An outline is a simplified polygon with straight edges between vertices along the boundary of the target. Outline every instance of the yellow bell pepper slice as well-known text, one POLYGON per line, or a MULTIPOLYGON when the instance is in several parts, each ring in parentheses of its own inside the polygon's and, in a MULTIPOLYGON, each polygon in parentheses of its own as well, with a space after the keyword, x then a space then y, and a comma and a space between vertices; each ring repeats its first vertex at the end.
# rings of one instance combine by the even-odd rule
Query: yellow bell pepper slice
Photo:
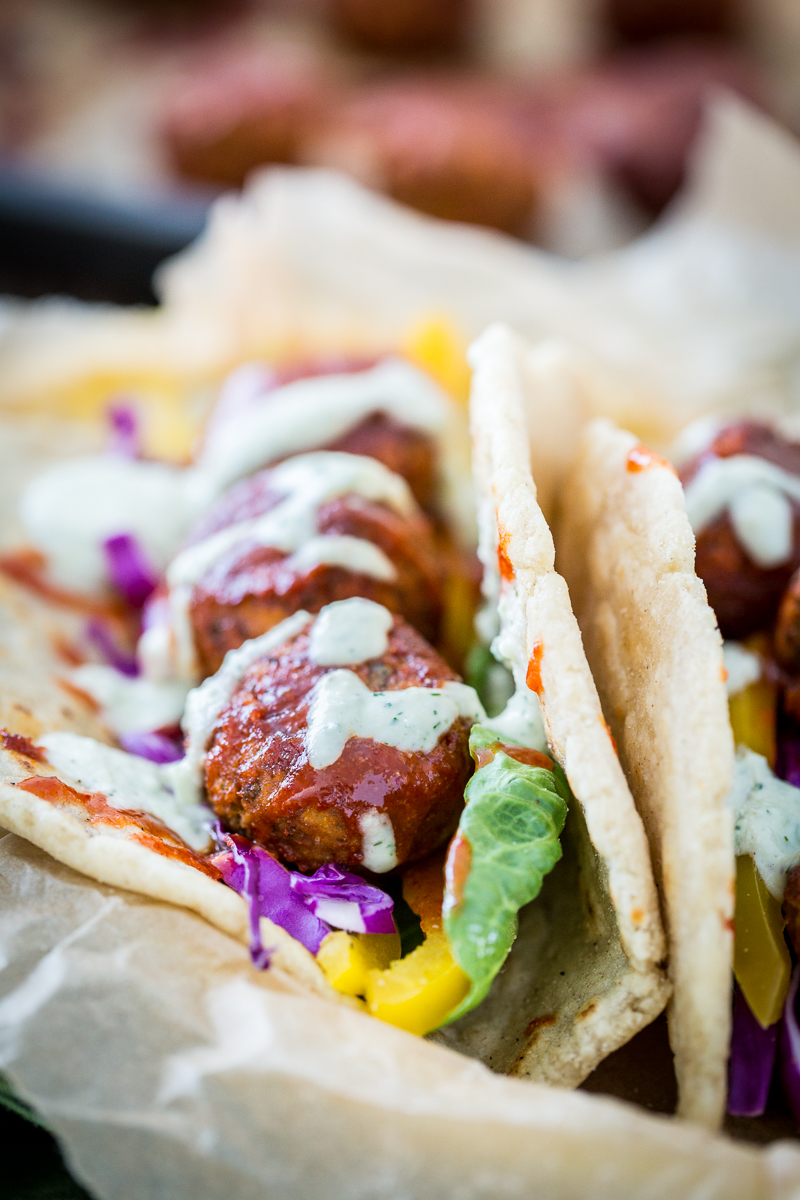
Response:
POLYGON ((399 934, 355 934, 342 931, 332 931, 324 940, 317 955, 317 960, 331 985, 342 993, 352 996, 364 996, 369 972, 387 968, 393 960, 399 958, 402 953, 399 934))
POLYGON ((385 971, 369 971, 365 995, 368 1011, 381 1020, 422 1036, 441 1025, 446 1016, 463 1000, 470 988, 470 980, 453 959, 444 931, 435 931, 428 934, 424 942, 407 956, 396 961, 385 971))
POLYGON ((776 722, 777 688, 771 681, 761 679, 729 698, 730 720, 736 744, 746 746, 765 757, 772 769, 775 765, 776 749, 776 722))
POLYGON ((734 973, 750 1009, 764 1029, 779 1020, 788 988, 791 971, 790 957, 783 933, 784 925, 780 903, 771 895, 758 872, 751 854, 737 857, 734 953, 734 973))
POLYGON ((470 372, 466 357, 467 344, 454 323, 447 315, 431 315, 413 327, 409 332, 402 347, 406 355, 416 364, 432 375, 442 387, 456 399, 465 403, 469 398, 470 372))

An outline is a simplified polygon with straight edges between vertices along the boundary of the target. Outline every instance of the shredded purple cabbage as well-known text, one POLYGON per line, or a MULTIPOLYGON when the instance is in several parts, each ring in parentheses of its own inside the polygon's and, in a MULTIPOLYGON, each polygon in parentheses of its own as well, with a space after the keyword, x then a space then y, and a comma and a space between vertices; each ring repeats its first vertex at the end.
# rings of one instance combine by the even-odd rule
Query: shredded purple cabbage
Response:
POLYGON ((391 934, 396 932, 393 916, 393 899, 380 889, 365 882, 363 878, 349 872, 334 864, 326 864, 309 877, 296 872, 291 872, 291 886, 304 900, 314 914, 334 927, 358 933, 391 934))
POLYGON ((217 821, 214 827, 214 837, 220 852, 213 859, 226 884, 244 896, 249 906, 251 938, 251 960, 261 970, 269 965, 269 951, 264 949, 260 934, 259 918, 265 916, 283 928, 315 955, 332 927, 356 932, 377 933, 394 933, 393 900, 381 890, 333 864, 327 864, 310 877, 289 871, 266 851, 239 836, 226 834, 217 821))
POLYGON ((798 1027, 796 999, 800 980, 800 965, 796 965, 793 971, 784 1006, 780 1035, 781 1075, 785 1094, 796 1123, 800 1124, 800 1027, 798 1027))
POLYGON ((779 1022, 764 1029, 753 1014, 737 983, 735 987, 733 1022, 729 1068, 728 1112, 733 1115, 751 1117, 764 1114, 775 1062, 778 1040, 779 1022))
POLYGON ((123 533, 106 539, 102 544, 109 578, 114 586, 132 607, 141 609, 157 585, 157 574, 150 564, 142 547, 134 535, 123 533))
POLYGON ((782 713, 779 719, 778 739, 775 772, 778 777, 797 787, 800 787, 800 725, 786 714, 782 713))
POLYGON ((184 755, 183 742, 162 731, 136 731, 119 735, 119 740, 122 747, 130 753, 159 764, 164 764, 180 760, 184 755))
POLYGON ((126 676, 135 677, 139 674, 139 667, 135 656, 123 650, 118 646, 108 625, 100 619, 96 618, 88 622, 86 628, 86 635, 89 641, 93 643, 107 663, 126 676))
POLYGON ((316 956, 325 937, 330 931, 330 926, 315 916, 291 886, 290 872, 266 851, 237 836, 225 835, 224 839, 228 852, 215 856, 213 862, 221 872, 224 882, 245 897, 249 905, 251 937, 251 959, 256 967, 263 969, 269 965, 270 951, 264 948, 261 940, 259 920, 263 915, 283 928, 316 956))
POLYGON ((138 418, 135 408, 131 403, 120 400, 109 405, 107 409, 107 416, 110 427, 111 434, 108 445, 108 449, 111 453, 133 459, 141 458, 141 432, 138 418))

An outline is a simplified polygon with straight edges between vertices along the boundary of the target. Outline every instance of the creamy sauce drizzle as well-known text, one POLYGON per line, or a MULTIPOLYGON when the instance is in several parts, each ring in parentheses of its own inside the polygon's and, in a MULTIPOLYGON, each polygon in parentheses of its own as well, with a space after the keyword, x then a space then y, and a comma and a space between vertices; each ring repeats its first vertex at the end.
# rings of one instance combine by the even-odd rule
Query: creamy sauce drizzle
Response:
POLYGON ((704 463, 685 489, 687 515, 695 533, 699 533, 727 510, 739 543, 755 564, 767 570, 789 561, 793 545, 793 512, 790 500, 800 501, 800 478, 757 456, 743 454, 724 458, 711 458, 704 463))
POLYGON ((394 582, 397 577, 397 569, 382 549, 370 541, 346 535, 325 535, 312 538, 285 561, 287 569, 301 576, 321 565, 337 566, 352 573, 365 575, 385 582, 394 582))
POLYGON ((106 585, 107 578, 102 543, 109 537, 123 533, 134 534, 155 568, 163 571, 198 512, 193 489, 185 487, 187 472, 167 464, 132 460, 108 454, 76 458, 55 465, 34 479, 22 495, 20 514, 25 531, 48 558, 50 574, 60 583, 79 592, 97 592, 106 585))
POLYGON ((277 458, 299 453, 343 434, 371 413, 381 411, 440 440, 445 469, 444 487, 459 528, 470 525, 456 494, 459 474, 458 465, 450 462, 454 405, 429 375, 399 359, 388 359, 369 371, 301 380, 271 392, 262 403, 233 404, 228 419, 221 410, 208 426, 214 430, 195 464, 185 469, 162 463, 131 460, 108 453, 74 459, 51 467, 29 483, 21 502, 22 523, 34 543, 48 556, 51 574, 62 585, 83 593, 100 591, 108 584, 101 542, 110 536, 128 532, 136 537, 157 570, 164 570, 198 516, 231 484, 277 458))
POLYGON ((449 681, 439 688, 410 687, 393 691, 372 693, 354 672, 342 669, 333 671, 319 679, 312 690, 308 719, 306 746, 310 765, 316 769, 328 767, 340 757, 348 740, 354 737, 368 738, 403 751, 429 753, 460 715, 478 721, 486 718, 475 691, 465 684, 449 681))
POLYGON ((258 637, 245 642, 241 647, 228 651, 218 672, 188 693, 182 724, 186 739, 186 755, 180 762, 173 764, 173 780, 183 799, 196 800, 200 793, 203 757, 217 720, 247 671, 258 659, 268 654, 304 630, 313 618, 306 612, 301 610, 258 637))
POLYGON ((760 656, 749 650, 738 642, 729 640, 724 642, 723 647, 724 666, 727 674, 726 687, 728 696, 736 695, 758 680, 762 674, 762 666, 760 656))
POLYGON ((179 682, 155 683, 141 676, 133 678, 124 675, 111 666, 99 664, 86 664, 70 672, 70 682, 93 698, 100 705, 103 721, 117 734, 155 730, 176 724, 181 720, 188 688, 179 682))
POLYGON ((310 633, 309 646, 309 658, 320 666, 338 666, 353 665, 381 657, 388 649, 388 635, 393 623, 393 615, 385 608, 372 601, 361 598, 351 598, 325 606, 315 620, 310 633))
POLYGON ((374 459, 338 452, 318 451, 289 460, 274 469, 273 478, 274 491, 284 498, 267 513, 223 529, 182 552, 173 560, 166 574, 169 586, 194 585, 225 554, 239 544, 253 544, 273 547, 287 553, 296 552, 317 536, 317 510, 328 500, 352 494, 387 505, 405 516, 416 511, 416 504, 405 480, 374 459))
POLYGON ((429 376, 401 359, 388 358, 370 370, 354 373, 323 376, 295 381, 269 393, 262 403, 240 410, 231 421, 219 425, 198 459, 197 468, 213 481, 219 491, 268 462, 335 440, 372 413, 382 411, 404 424, 421 430, 435 437, 441 434, 448 420, 450 400, 429 376))
POLYGON ((362 834, 362 863, 365 868, 376 873, 384 873, 394 868, 397 864, 396 845, 394 831, 389 815, 379 809, 373 808, 360 815, 359 824, 362 834))
POLYGON ((212 811, 203 805, 182 802, 175 793, 172 780, 174 764, 160 766, 142 758, 105 745, 90 738, 66 732, 53 732, 43 736, 36 744, 45 751, 49 763, 65 782, 83 791, 102 793, 111 807, 122 810, 141 810, 157 818, 195 851, 202 852, 211 848, 210 830, 213 819, 212 811))
POLYGON ((273 547, 291 555, 287 564, 305 572, 324 562, 386 581, 396 578, 396 567, 380 548, 363 539, 339 535, 323 536, 317 534, 317 512, 326 501, 352 494, 383 504, 406 516, 418 510, 406 481, 374 459, 338 452, 317 451, 290 459, 273 470, 274 489, 284 498, 269 512, 226 528, 179 553, 167 570, 171 635, 161 635, 160 648, 174 656, 171 668, 151 653, 141 657, 146 669, 151 660, 160 678, 166 670, 193 683, 197 676, 189 607, 192 589, 221 557, 238 547, 257 545, 273 547))
POLYGON ((788 869, 800 863, 800 789, 778 779, 771 771, 765 758, 744 747, 737 748, 733 788, 728 799, 734 822, 735 854, 752 854, 757 868, 768 889, 776 899, 782 901, 788 869))

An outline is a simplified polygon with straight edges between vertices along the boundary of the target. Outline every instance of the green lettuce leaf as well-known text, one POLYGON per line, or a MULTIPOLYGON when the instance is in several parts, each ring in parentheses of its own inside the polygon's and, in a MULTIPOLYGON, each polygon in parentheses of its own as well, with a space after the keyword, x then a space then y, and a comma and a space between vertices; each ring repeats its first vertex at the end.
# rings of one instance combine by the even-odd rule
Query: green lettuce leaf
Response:
MULTIPOLYGON (((471 989, 461 1004, 447 1016, 447 1025, 472 1009, 484 998, 510 950, 518 930, 518 910, 539 895, 545 875, 555 866, 562 854, 559 838, 566 818, 569 789, 562 771, 554 762, 552 770, 523 764, 499 750, 491 761, 476 771, 466 788, 465 806, 454 843, 459 864, 453 871, 454 849, 449 856, 443 908, 444 926, 454 959, 471 980, 471 989)), ((498 742, 497 734, 482 726, 474 726, 470 740, 470 751, 498 742)))

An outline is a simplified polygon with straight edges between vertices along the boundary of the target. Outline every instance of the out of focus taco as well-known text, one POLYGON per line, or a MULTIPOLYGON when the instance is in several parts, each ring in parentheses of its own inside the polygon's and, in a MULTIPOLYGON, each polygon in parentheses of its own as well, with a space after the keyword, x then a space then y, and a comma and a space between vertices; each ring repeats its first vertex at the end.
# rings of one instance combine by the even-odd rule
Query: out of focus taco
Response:
POLYGON ((9 676, 1 764, 0 823, 76 869, 101 881, 185 906, 251 946, 253 961, 328 997, 473 1054, 499 1069, 572 1086, 660 1011, 666 1001, 662 935, 646 840, 606 727, 530 472, 525 425, 510 362, 489 341, 475 346, 471 413, 483 583, 480 644, 469 658, 483 699, 456 674, 468 637, 476 572, 471 565, 460 413, 431 378, 401 359, 241 368, 228 382, 193 461, 183 468, 138 458, 132 413, 117 410, 114 450, 58 464, 32 480, 20 508, 34 550, 5 555, 4 569, 54 624, 70 627, 72 656, 87 657, 87 635, 112 661, 66 668, 44 654, 36 675, 41 696, 69 695, 76 712, 31 703, 26 721, 16 718, 12 697, 31 683, 23 653, 9 676), (135 655, 128 640, 138 612, 144 615, 135 655), (91 621, 81 632, 75 614, 90 608, 91 621))
MULTIPOLYGON (((668 938, 672 997, 668 1013, 682 1115, 715 1128, 726 1111, 746 1117, 764 1113, 778 1050, 787 1094, 797 1114, 798 1045, 792 970, 797 954, 797 885, 800 844, 797 701, 800 448, 787 432, 750 419, 714 417, 687 428, 664 458, 606 419, 587 420, 578 436, 575 460, 559 481, 558 554, 620 755, 651 842, 668 938)), ((547 421, 558 380, 570 392, 565 369, 555 366, 546 389, 533 373, 524 394, 532 429, 547 421)), ((584 370, 582 416, 603 410, 603 383, 584 370)), ((539 363, 543 352, 516 344, 519 356, 539 363)))

